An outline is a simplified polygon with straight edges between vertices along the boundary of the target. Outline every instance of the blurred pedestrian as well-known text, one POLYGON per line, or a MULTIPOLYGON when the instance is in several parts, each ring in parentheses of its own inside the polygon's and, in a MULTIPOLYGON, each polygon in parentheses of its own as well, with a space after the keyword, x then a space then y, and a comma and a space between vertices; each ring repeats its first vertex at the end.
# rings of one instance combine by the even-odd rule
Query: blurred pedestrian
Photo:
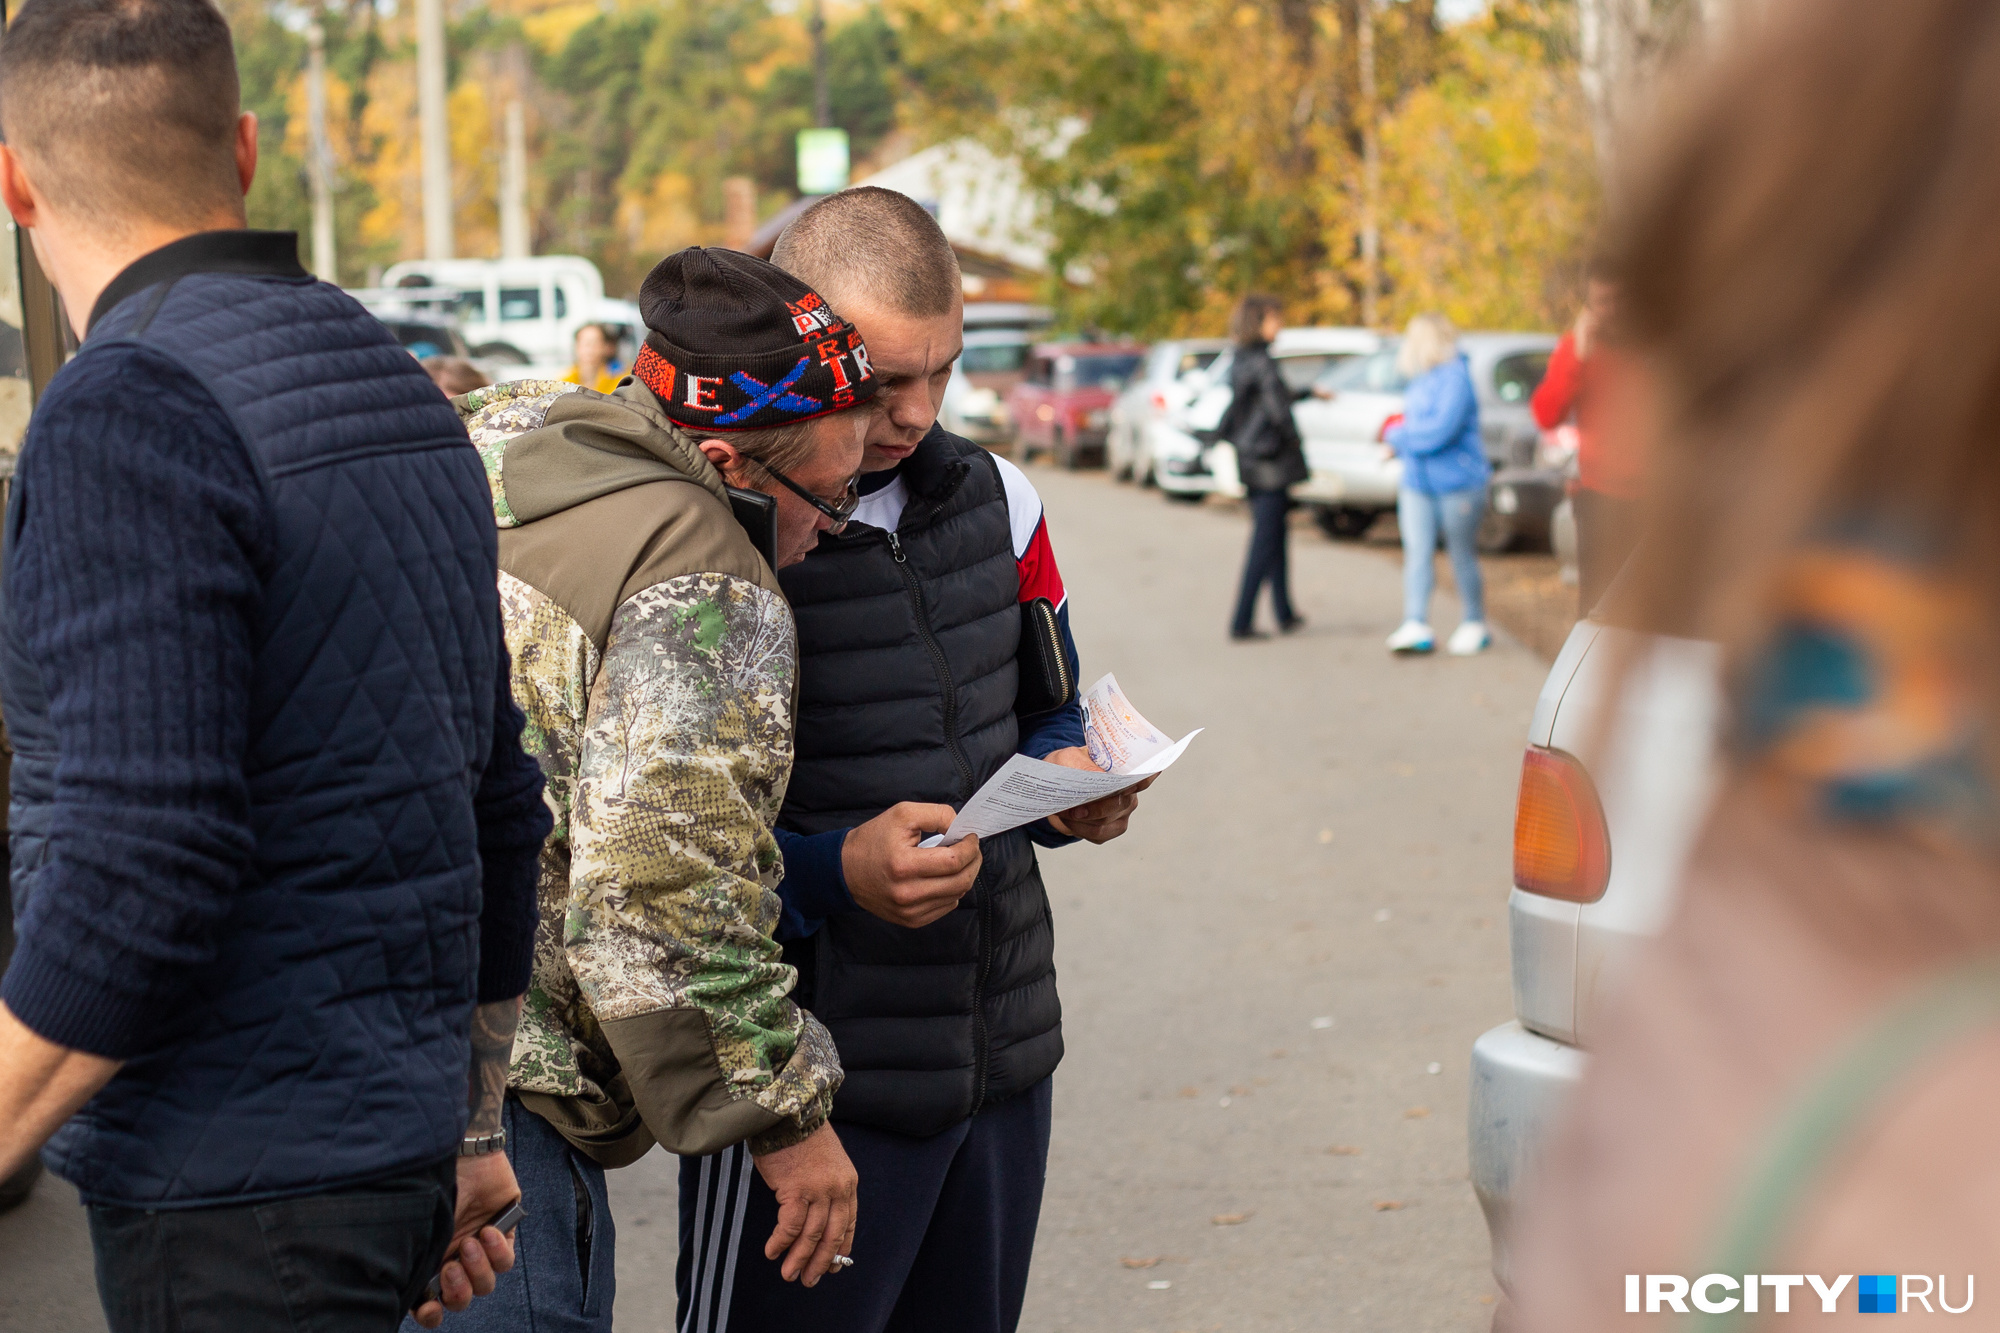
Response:
POLYGON ((379 320, 299 265, 294 233, 246 230, 245 205, 258 154, 257 117, 242 112, 231 31, 209 0, 33 0, 14 13, 0 52, 0 199, 27 236, 83 343, 42 394, 18 461, 7 519, 0 683, 11 746, 11 885, 19 936, 0 991, 0 1178, 38 1148, 87 1204, 99 1292, 112 1333, 178 1328, 390 1330, 413 1305, 433 1324, 445 1310, 422 1295, 433 1276, 459 1309, 513 1261, 510 1241, 485 1223, 519 1197, 500 1125, 506 1065, 533 950, 535 867, 550 820, 509 687, 486 477, 453 411, 379 320))
POLYGON ((455 397, 490 386, 491 382, 471 361, 458 357, 435 356, 422 358, 421 365, 447 397, 455 397))
POLYGON ((1404 554, 1404 622, 1388 639, 1388 648, 1395 653, 1429 653, 1435 645, 1428 612, 1435 585, 1435 551, 1442 532, 1462 606, 1462 619, 1448 642, 1448 652, 1469 656, 1484 651, 1492 642, 1485 622, 1483 581, 1477 558, 1476 535, 1485 510, 1490 465, 1481 439, 1478 404, 1467 361, 1458 348, 1456 330, 1442 314, 1419 314, 1409 322, 1397 353, 1397 369, 1408 380, 1402 421, 1390 425, 1384 440, 1403 464, 1398 497, 1398 523, 1404 554))
MULTIPOLYGON (((1615 251, 1629 361, 1644 384, 1620 427, 1652 442, 1642 539, 1609 607, 1620 625, 1716 643, 1724 714, 1717 794, 1684 868, 1673 912, 1591 1027, 1591 1063, 1517 1225, 1521 1327, 1560 1333, 1602 1330, 1632 1306, 1625 1275, 1677 1275, 1690 1283, 1665 1308, 1782 1311, 1784 1274, 1822 1274, 1850 1315, 1869 1274, 1907 1275, 1863 1314, 1941 1299, 1965 1309, 1967 1275, 1989 1276, 2000 1149, 1991 1127, 2000 1081, 2000 460, 1993 436, 2000 372, 2000 265, 1991 226, 2000 205, 2000 15, 1989 0, 1786 0, 1733 41, 1627 195, 1634 214, 1615 251)), ((1656 695, 1607 705, 1607 720, 1662 707, 1656 695)), ((1794 1286, 1791 1309, 1819 1310, 1819 1294, 1794 1286)), ((1658 677, 1634 660, 1624 690, 1658 677)))
POLYGON ((1233 444, 1252 519, 1252 531, 1229 636, 1238 641, 1268 637, 1254 628, 1255 608, 1260 591, 1267 585, 1279 632, 1292 633, 1305 624, 1291 604, 1288 573, 1288 517, 1291 506, 1289 488, 1310 476, 1292 406, 1299 397, 1283 380, 1268 349, 1283 327, 1282 306, 1274 297, 1252 294, 1240 300, 1230 320, 1230 335, 1236 346, 1231 369, 1232 400, 1215 428, 1217 436, 1233 444))
POLYGON ((1631 552, 1638 531, 1640 482, 1639 450, 1619 433, 1606 434, 1601 423, 1613 358, 1609 343, 1615 328, 1618 285, 1606 259, 1594 259, 1587 272, 1583 305, 1570 328, 1560 339, 1541 382, 1530 399, 1537 425, 1549 431, 1573 419, 1577 435, 1577 474, 1571 497, 1577 535, 1580 615, 1590 614, 1631 552))
POLYGON ((607 394, 613 391, 624 377, 624 369, 616 361, 618 342, 602 324, 588 323, 579 327, 573 337, 573 365, 565 375, 564 380, 607 394))
MULTIPOLYGON (((495 477, 503 610, 532 749, 563 801, 542 876, 543 910, 530 1007, 515 1048, 507 1116, 527 1209, 520 1265, 450 1330, 611 1329, 615 1310, 616 1238, 605 1175, 662 1145, 688 1162, 728 1154, 743 1192, 754 1172, 775 1202, 753 1231, 736 1219, 727 1237, 751 1249, 773 1285, 839 1283, 853 1249, 857 1175, 828 1116, 843 1074, 828 1030, 790 995, 798 978, 774 938, 785 866, 773 828, 792 777, 800 683, 795 620, 777 578, 848 518, 878 385, 864 342, 805 284, 764 261, 732 250, 691 247, 657 263, 639 290, 648 331, 631 378, 607 395, 524 380, 456 401, 495 477), (745 491, 769 500, 738 518, 745 491)), ((682 1230, 682 1265, 705 1238, 682 1230)))

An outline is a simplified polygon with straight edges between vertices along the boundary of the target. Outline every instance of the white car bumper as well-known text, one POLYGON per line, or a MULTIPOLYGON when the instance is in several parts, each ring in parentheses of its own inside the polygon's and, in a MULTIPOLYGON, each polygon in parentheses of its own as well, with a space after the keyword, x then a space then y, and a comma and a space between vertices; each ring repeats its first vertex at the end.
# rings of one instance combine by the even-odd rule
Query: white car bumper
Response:
POLYGON ((1522 1180, 1532 1165, 1549 1128, 1564 1100, 1581 1078, 1586 1058, 1581 1050, 1530 1032, 1515 1020, 1483 1033, 1473 1046, 1468 1121, 1471 1182, 1487 1219, 1495 1276, 1505 1290, 1513 1287, 1510 1223, 1522 1180))
POLYGON ((1333 444, 1308 440, 1305 450, 1311 472, 1309 479, 1292 492, 1301 502, 1357 508, 1394 508, 1402 470, 1399 460, 1382 458, 1380 446, 1371 444, 1333 444))
POLYGON ((1154 423, 1150 428, 1150 453, 1156 483, 1162 490, 1182 495, 1207 494, 1216 490, 1216 477, 1203 457, 1204 451, 1200 442, 1192 436, 1163 423, 1154 423))

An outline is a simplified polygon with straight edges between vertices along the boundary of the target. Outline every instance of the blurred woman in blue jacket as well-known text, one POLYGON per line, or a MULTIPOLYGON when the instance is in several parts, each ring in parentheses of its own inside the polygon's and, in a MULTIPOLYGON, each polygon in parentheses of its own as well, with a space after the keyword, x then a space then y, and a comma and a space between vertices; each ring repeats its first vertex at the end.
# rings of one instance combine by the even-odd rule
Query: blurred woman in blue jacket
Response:
POLYGON ((1404 552, 1405 621, 1387 640, 1391 652, 1428 653, 1435 646, 1427 610, 1435 587, 1434 552, 1442 529, 1465 614, 1446 646, 1455 655, 1473 655, 1491 644, 1484 617, 1483 584, 1476 556, 1475 535, 1484 513, 1490 466, 1481 440, 1478 403, 1466 358, 1458 351, 1456 331, 1443 315, 1425 313, 1410 320, 1398 352, 1398 369, 1409 379, 1402 421, 1389 427, 1384 439, 1404 464, 1398 500, 1398 520, 1404 552))

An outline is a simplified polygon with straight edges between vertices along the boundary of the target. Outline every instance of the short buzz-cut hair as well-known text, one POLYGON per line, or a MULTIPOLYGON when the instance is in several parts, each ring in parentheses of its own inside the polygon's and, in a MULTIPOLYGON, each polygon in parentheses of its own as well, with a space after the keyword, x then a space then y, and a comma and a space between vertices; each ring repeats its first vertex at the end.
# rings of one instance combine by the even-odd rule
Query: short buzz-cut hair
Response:
POLYGON ((964 296, 957 256, 932 214, 906 194, 875 186, 858 186, 830 195, 808 208, 781 233, 772 252, 771 262, 813 287, 837 312, 850 303, 881 303, 901 314, 924 317, 950 314, 964 296))
POLYGON ((225 209, 241 209, 243 196, 235 154, 240 91, 232 37, 227 21, 211 0, 29 0, 12 19, 0 44, 0 136, 28 159, 34 182, 57 209, 112 227, 138 220, 194 226, 225 209))

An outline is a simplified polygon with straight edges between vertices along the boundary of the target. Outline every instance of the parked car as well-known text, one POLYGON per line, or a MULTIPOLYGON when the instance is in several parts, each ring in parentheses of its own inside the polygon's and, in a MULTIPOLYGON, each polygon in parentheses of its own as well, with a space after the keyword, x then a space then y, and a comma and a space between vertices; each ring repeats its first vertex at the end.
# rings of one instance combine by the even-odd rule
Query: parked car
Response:
MULTIPOLYGON (((1213 430, 1231 401, 1230 374, 1235 352, 1227 347, 1204 369, 1188 376, 1186 406, 1169 410, 1149 429, 1147 451, 1153 479, 1168 499, 1194 502, 1211 493, 1242 495, 1233 444, 1204 444, 1203 433, 1213 430)), ((1303 392, 1336 368, 1375 352, 1383 340, 1376 334, 1358 327, 1285 328, 1270 347, 1281 375, 1295 392, 1303 392)))
POLYGON ((1197 388, 1194 373, 1207 368, 1229 345, 1226 339, 1184 339, 1159 342, 1149 349, 1140 370, 1111 404, 1106 463, 1115 479, 1151 484, 1150 436, 1152 425, 1190 402, 1197 388))
MULTIPOLYGON (((1382 455, 1386 428, 1402 414, 1405 380, 1395 367, 1398 343, 1391 339, 1370 357, 1335 368, 1316 385, 1332 396, 1303 399, 1295 409, 1313 476, 1293 492, 1330 536, 1351 537, 1366 532, 1380 513, 1394 508, 1402 464, 1382 455)), ((1540 432, 1527 401, 1542 377, 1557 339, 1542 334, 1472 333, 1460 336, 1479 401, 1482 437, 1495 470, 1478 541, 1481 550, 1501 551, 1525 541, 1547 546, 1550 516, 1563 495, 1561 468, 1542 456, 1540 432)))
POLYGON ((1007 397, 1024 376, 1032 340, 1030 334, 1017 329, 967 326, 963 351, 948 382, 939 416, 946 429, 989 448, 1004 451, 1015 438, 1015 426, 1007 406, 1007 397))
POLYGON ((643 318, 632 302, 606 299, 601 273, 590 260, 574 255, 549 255, 520 259, 411 260, 398 263, 385 270, 383 281, 391 292, 407 301, 431 300, 456 319, 475 356, 519 367, 513 374, 561 375, 570 366, 575 332, 584 323, 601 323, 613 329, 627 365, 644 333, 643 318), (425 286, 441 290, 430 299, 421 295, 425 286))
POLYGON ((1617 985, 1635 945, 1662 926, 1689 849, 1718 785, 1719 653, 1713 644, 1659 637, 1632 642, 1632 633, 1586 619, 1575 627, 1542 686, 1531 722, 1517 801, 1509 914, 1514 1019, 1480 1036, 1473 1046, 1468 1124, 1471 1180, 1488 1222, 1496 1279, 1510 1292, 1515 1274, 1510 1225, 1521 1184, 1561 1103, 1580 1078, 1610 990, 1617 985), (1598 760, 1580 758, 1598 733, 1600 711, 1622 651, 1634 654, 1598 760))
POLYGON ((1093 343, 1043 343, 1030 348, 1023 379, 1010 390, 1006 403, 1015 426, 1018 448, 1024 461, 1040 450, 1050 452, 1062 467, 1077 468, 1087 461, 1102 462, 1112 401, 1139 367, 1143 357, 1142 349, 1129 345, 1093 343))

